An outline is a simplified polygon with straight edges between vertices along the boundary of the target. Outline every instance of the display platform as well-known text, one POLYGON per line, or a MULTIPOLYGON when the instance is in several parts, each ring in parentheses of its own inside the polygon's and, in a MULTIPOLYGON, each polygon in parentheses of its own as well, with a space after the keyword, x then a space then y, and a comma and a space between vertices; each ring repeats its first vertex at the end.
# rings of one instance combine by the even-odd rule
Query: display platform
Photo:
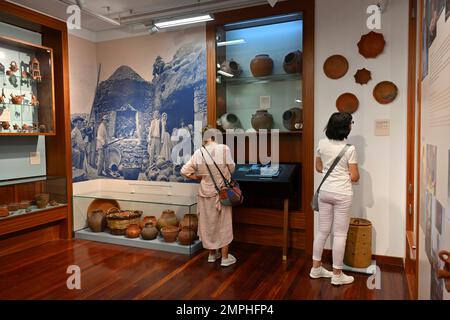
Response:
POLYGON ((344 264, 343 269, 344 270, 352 272, 367 274, 376 274, 377 270, 376 260, 372 260, 371 265, 370 265, 366 268, 355 268, 348 266, 344 264))
POLYGON ((200 240, 196 240, 192 245, 180 245, 178 242, 170 243, 165 242, 163 238, 160 236, 153 240, 143 240, 139 238, 135 238, 133 239, 122 236, 113 235, 105 232, 95 233, 86 228, 75 232, 75 238, 80 239, 100 242, 112 244, 129 246, 147 249, 151 249, 181 254, 190 255, 203 248, 200 240))

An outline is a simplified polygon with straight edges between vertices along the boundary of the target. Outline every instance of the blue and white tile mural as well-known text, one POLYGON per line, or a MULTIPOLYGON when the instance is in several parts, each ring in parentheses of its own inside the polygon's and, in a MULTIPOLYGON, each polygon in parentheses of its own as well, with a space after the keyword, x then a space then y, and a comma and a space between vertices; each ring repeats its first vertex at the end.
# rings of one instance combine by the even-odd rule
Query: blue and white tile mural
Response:
POLYGON ((113 178, 117 179, 184 182, 184 178, 180 176, 180 170, 197 146, 192 142, 195 131, 199 131, 206 122, 206 53, 204 45, 193 43, 181 46, 176 52, 171 61, 164 61, 159 55, 149 68, 153 68, 153 79, 149 81, 145 80, 129 66, 122 65, 106 80, 99 83, 90 114, 72 113, 72 161, 74 182, 100 178, 113 178))

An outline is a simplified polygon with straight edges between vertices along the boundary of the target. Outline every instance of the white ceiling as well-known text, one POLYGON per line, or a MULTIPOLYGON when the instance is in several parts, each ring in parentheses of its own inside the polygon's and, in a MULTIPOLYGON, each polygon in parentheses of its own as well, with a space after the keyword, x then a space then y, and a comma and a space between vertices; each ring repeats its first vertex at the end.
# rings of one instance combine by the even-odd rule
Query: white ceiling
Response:
MULTIPOLYGON (((138 25, 142 26, 150 23, 155 20, 199 13, 210 13, 267 3, 267 0, 81 0, 82 7, 101 15, 120 21, 121 26, 116 26, 110 23, 106 22, 91 14, 82 11, 81 21, 82 29, 86 29, 93 32, 100 32, 115 29, 128 30, 131 32, 138 25)), ((9 1, 32 9, 65 21, 69 16, 66 12, 69 3, 75 4, 77 0, 9 0, 9 1)))

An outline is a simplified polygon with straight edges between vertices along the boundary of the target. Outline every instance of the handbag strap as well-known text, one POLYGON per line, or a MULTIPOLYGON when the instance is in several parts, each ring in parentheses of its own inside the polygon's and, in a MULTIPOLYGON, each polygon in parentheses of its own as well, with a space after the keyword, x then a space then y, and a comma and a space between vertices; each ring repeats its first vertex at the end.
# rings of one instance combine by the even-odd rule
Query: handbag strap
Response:
MULTIPOLYGON (((231 187, 230 183, 223 174, 222 172, 216 163, 214 159, 205 146, 202 146, 206 151, 211 159, 212 159, 213 163, 214 164, 216 168, 219 172, 224 182, 226 187, 231 187)), ((228 169, 229 170, 228 166, 226 166, 228 169)), ((206 163, 206 158, 205 161, 206 163)), ((231 170, 230 173, 231 175, 231 170)), ((203 156, 203 153, 202 154, 203 156)))
POLYGON ((201 149, 200 150, 200 151, 204 160, 205 160, 205 164, 209 173, 214 184, 215 188, 218 193, 220 193, 220 189, 219 189, 217 184, 212 173, 208 164, 207 163, 206 158, 205 158, 203 153, 201 149))
POLYGON ((318 188, 317 187, 317 191, 318 193, 320 189, 325 181, 331 173, 342 158, 348 149, 351 145, 350 144, 346 144, 339 154, 335 159, 325 175, 322 180, 318 188))

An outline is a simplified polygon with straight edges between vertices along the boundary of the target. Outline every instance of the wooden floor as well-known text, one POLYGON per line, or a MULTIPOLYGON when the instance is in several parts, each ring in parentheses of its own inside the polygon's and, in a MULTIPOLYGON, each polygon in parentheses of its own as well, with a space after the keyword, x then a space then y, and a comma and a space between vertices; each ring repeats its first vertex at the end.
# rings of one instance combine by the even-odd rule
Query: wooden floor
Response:
POLYGON ((290 251, 288 266, 281 263, 281 249, 240 243, 233 244, 231 251, 238 259, 238 264, 225 268, 220 267, 219 262, 213 264, 207 262, 207 251, 202 251, 190 259, 184 256, 170 253, 78 240, 73 241, 56 241, 17 253, 0 257, 0 299, 172 299, 176 300, 201 299, 345 299, 408 299, 406 279, 401 267, 381 266, 381 290, 369 290, 366 285, 367 275, 354 274, 356 281, 350 285, 335 288, 325 279, 313 280, 308 277, 311 264, 301 251, 290 251), (66 272, 68 265, 78 265, 81 269, 81 290, 67 290, 66 281, 69 276, 66 272))

